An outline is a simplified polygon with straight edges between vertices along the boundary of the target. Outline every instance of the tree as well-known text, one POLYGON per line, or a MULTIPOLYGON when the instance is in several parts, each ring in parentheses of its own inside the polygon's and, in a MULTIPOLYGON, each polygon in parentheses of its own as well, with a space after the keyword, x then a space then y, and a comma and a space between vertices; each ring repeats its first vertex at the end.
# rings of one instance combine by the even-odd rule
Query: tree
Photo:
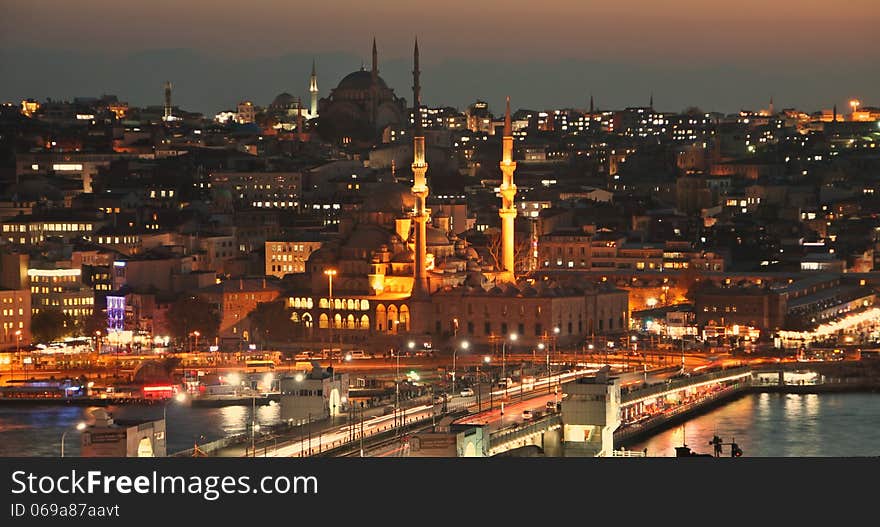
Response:
MULTIPOLYGON (((503 268, 502 253, 502 231, 497 228, 488 228, 484 233, 486 240, 486 248, 492 260, 493 269, 500 270, 503 268)), ((514 262, 515 270, 518 275, 525 273, 529 270, 529 247, 530 243, 528 237, 519 236, 515 232, 514 241, 514 262)))
POLYGON ((291 340, 295 337, 296 326, 291 320, 292 309, 287 308, 283 300, 259 303, 256 309, 248 315, 253 340, 263 343, 277 342, 291 340))
POLYGON ((64 314, 61 310, 55 309, 42 309, 31 318, 31 331, 34 338, 37 342, 48 343, 53 342, 70 333, 73 327, 73 322, 71 318, 64 314))
POLYGON ((170 305, 167 316, 169 328, 172 336, 184 342, 193 331, 199 331, 202 338, 213 339, 218 333, 220 322, 220 315, 216 306, 195 296, 182 296, 170 305))

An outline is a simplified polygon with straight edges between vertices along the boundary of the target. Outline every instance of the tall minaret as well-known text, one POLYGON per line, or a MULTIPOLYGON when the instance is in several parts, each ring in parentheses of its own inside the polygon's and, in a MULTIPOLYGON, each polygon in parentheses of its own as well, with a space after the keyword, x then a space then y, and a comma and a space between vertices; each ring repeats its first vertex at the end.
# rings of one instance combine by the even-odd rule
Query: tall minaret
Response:
POLYGON ((514 183, 514 172, 517 164, 513 161, 513 141, 510 110, 510 101, 508 95, 507 99, 503 139, 502 144, 503 148, 500 166, 502 173, 502 183, 499 189, 503 204, 499 210, 502 224, 502 262, 505 281, 515 281, 514 242, 514 220, 517 213, 514 199, 517 189, 514 183))
POLYGON ((310 110, 309 115, 311 119, 317 117, 318 105, 318 91, 316 71, 315 62, 313 58, 313 65, 310 80, 310 85, 309 89, 311 97, 310 106, 310 110))
POLYGON ((587 125, 588 129, 588 132, 591 133, 593 128, 594 101, 592 93, 590 96, 589 117, 587 125))
POLYGON ((420 113, 419 55, 417 38, 414 49, 413 92, 413 109, 415 118, 413 140, 413 151, 414 155, 412 167, 414 181, 412 191, 415 198, 415 204, 412 217, 415 223, 415 256, 413 296, 422 296, 429 292, 427 281, 427 275, 426 226, 430 216, 430 211, 426 206, 426 201, 429 191, 426 180, 426 174, 428 167, 425 158, 425 140, 422 130, 420 113))
POLYGON ((771 116, 775 115, 774 108, 773 96, 770 97, 768 112, 770 116, 771 116))
POLYGON ((164 88, 165 101, 164 104, 164 116, 163 120, 168 121, 172 116, 172 85, 170 81, 166 81, 164 88))
POLYGON ((649 102, 649 108, 653 110, 654 107, 653 92, 651 92, 649 102))
POLYGON ((370 87, 370 121, 375 129, 377 118, 378 94, 378 56, 376 40, 373 36, 372 53, 371 86, 370 87))

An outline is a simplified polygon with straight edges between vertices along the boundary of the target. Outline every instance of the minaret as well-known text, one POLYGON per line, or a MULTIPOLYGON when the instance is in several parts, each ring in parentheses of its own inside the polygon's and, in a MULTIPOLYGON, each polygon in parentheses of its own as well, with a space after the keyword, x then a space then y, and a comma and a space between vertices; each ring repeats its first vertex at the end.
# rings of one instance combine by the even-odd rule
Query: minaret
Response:
POLYGON ((311 97, 309 117, 313 119, 313 118, 317 117, 318 105, 318 91, 316 71, 315 62, 313 58, 313 65, 310 80, 310 85, 309 89, 311 97))
POLYGON ((507 96, 503 141, 502 159, 500 163, 502 174, 502 183, 499 189, 503 204, 499 210, 502 224, 502 256, 503 276, 505 281, 515 281, 514 242, 514 220, 517 213, 514 199, 517 189, 514 183, 514 172, 517 164, 513 161, 513 141, 510 110, 510 100, 507 96))
POLYGON ((649 103, 649 107, 652 111, 654 107, 653 92, 650 95, 649 103))
POLYGON ((170 81, 166 81, 164 89, 165 100, 164 107, 164 116, 163 120, 168 121, 172 116, 172 85, 170 81))
POLYGON ((588 124, 587 122, 588 128, 588 132, 592 132, 593 125, 594 103, 593 95, 591 93, 590 97, 589 116, 588 124))
POLYGON ((774 110, 774 106, 773 97, 771 96, 770 98, 768 112, 770 116, 773 116, 775 114, 774 110))
POLYGON ((426 174, 428 167, 425 158, 425 140, 422 130, 420 115, 419 53, 416 39, 414 50, 413 91, 413 108, 415 117, 413 140, 413 161, 412 168, 414 180, 412 190, 415 200, 413 219, 415 223, 415 234, 414 275, 413 296, 423 296, 429 292, 426 269, 427 265, 426 236, 426 228, 430 215, 430 211, 426 206, 426 201, 429 191, 426 180, 426 174))
POLYGON ((378 93, 378 56, 376 40, 373 36, 372 53, 371 86, 370 87, 370 121, 375 129, 377 119, 378 93))

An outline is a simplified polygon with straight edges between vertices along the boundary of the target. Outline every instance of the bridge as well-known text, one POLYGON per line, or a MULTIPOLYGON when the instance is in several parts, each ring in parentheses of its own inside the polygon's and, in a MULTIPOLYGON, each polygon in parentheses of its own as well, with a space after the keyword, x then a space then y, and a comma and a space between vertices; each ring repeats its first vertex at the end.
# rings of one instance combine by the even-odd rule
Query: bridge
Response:
MULTIPOLYGON (((638 389, 621 390, 618 378, 601 373, 592 378, 581 378, 565 385, 561 409, 524 424, 515 424, 493 430, 484 422, 480 433, 459 437, 459 456, 491 456, 527 446, 539 446, 545 455, 554 457, 571 456, 624 456, 622 452, 613 450, 613 442, 641 432, 671 418, 738 391, 751 383, 752 374, 749 368, 743 367, 672 379, 638 389)), ((479 419, 473 416, 458 423, 480 427, 479 419)), ((626 452, 627 457, 641 454, 626 452)))

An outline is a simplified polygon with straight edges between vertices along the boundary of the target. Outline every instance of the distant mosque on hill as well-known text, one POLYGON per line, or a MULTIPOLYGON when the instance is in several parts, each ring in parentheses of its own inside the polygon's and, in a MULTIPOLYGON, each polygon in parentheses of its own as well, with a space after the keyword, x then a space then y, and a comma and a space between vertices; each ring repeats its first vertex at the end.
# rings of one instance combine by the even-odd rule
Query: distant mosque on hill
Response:
MULTIPOLYGON (((522 345, 535 345, 539 340, 553 338, 562 343, 575 343, 600 329, 628 328, 628 293, 611 287, 597 288, 574 287, 549 281, 517 280, 514 261, 515 169, 510 103, 508 98, 502 143, 500 199, 501 241, 500 269, 481 260, 474 248, 456 236, 448 215, 432 214, 426 203, 430 192, 424 134, 420 118, 413 123, 412 187, 395 182, 379 183, 367 191, 361 208, 340 219, 338 236, 311 254, 305 266, 305 283, 286 299, 294 321, 312 341, 335 335, 334 341, 381 343, 386 336, 388 345, 399 346, 401 337, 431 339, 437 344, 465 339, 476 345, 490 344, 516 333, 522 345)), ((384 125, 403 121, 409 110, 378 75, 376 45, 373 41, 373 70, 350 73, 319 105, 319 120, 346 132, 377 133, 384 125)), ((421 103, 419 48, 416 40, 413 59, 413 108, 418 109, 421 103)))
POLYGON ((378 62, 378 53, 375 39, 373 39, 372 56, 372 67, 369 72, 362 68, 345 76, 326 98, 322 98, 318 103, 318 132, 324 139, 339 142, 355 141, 370 142, 379 137, 386 126, 404 124, 408 118, 408 111, 405 99, 396 96, 394 92, 379 75, 378 62))

